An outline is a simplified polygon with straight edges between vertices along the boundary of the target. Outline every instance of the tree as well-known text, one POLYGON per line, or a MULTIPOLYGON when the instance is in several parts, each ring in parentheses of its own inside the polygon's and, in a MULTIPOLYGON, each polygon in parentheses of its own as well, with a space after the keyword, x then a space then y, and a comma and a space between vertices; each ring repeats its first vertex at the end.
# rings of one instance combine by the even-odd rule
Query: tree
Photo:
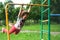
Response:
POLYGON ((2 19, 2 24, 5 24, 5 12, 4 5, 1 1, 0 3, 0 22, 2 19))
MULTIPOLYGON (((13 14, 14 6, 14 5, 9 5, 8 7, 8 11, 9 15, 8 13, 9 19, 11 22, 14 22, 14 17, 13 19, 14 15, 13 17, 14 13, 13 14)), ((5 6, 7 3, 14 3, 11 1, 7 1, 9 2, 5 2, 5 6)))
POLYGON ((4 12, 5 13, 4 11, 4 7, 2 2, 0 2, 0 19, 3 20, 4 20, 5 16, 4 12), (3 17, 4 17, 4 18, 3 19, 3 17))
MULTIPOLYGON (((60 5, 60 0, 51 0, 51 13, 56 14, 60 14, 60 6, 59 3, 60 5)), ((52 21, 53 20, 58 23, 60 23, 60 17, 52 17, 52 21)))
MULTIPOLYGON (((38 22, 38 21, 40 18, 40 7, 38 6, 32 6, 30 14, 30 17, 29 18, 34 20, 34 22, 38 22)), ((40 0, 35 1, 37 0, 31 0, 31 3, 34 4, 40 4, 40 0)))

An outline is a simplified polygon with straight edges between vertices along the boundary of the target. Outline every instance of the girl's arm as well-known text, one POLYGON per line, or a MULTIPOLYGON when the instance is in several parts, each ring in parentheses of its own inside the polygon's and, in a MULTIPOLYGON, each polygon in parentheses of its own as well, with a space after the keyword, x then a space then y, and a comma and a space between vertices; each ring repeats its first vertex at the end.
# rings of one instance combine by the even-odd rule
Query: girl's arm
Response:
POLYGON ((18 17, 22 16, 21 15, 22 10, 23 12, 23 6, 21 6, 19 12, 18 17))
POLYGON ((31 7, 33 6, 30 6, 28 10, 29 13, 31 11, 31 7))

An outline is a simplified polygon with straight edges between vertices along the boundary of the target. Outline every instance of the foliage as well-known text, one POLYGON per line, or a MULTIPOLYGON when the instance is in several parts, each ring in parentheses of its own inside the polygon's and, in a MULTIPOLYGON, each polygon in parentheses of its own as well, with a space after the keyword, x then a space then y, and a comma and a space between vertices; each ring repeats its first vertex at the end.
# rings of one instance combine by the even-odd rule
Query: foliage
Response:
MULTIPOLYGON (((59 12, 60 9, 60 7, 59 3, 60 5, 60 0, 51 0, 51 13, 56 14, 60 14, 60 10, 59 12)), ((60 23, 59 19, 60 21, 60 17, 52 17, 51 19, 56 22, 59 23, 60 23)))
MULTIPOLYGON (((32 6, 30 14, 28 18, 30 20, 31 19, 35 21, 35 22, 39 22, 40 21, 37 21, 41 19, 41 13, 40 15, 41 11, 40 8, 41 10, 41 8, 37 6, 32 6)), ((19 12, 19 7, 15 8, 14 5, 9 5, 8 9, 9 15, 9 19, 12 23, 15 19, 16 21, 17 16, 19 12)), ((51 0, 51 13, 55 13, 53 14, 59 13, 60 15, 60 7, 59 3, 60 5, 60 0, 51 0)), ((1 1, 0 4, 0 20, 4 20, 5 22, 5 5, 8 3, 14 3, 11 1, 7 2, 4 3, 4 5, 1 1)), ((55 22, 60 23, 60 17, 51 17, 51 20, 55 22), (57 22, 57 20, 58 20, 58 21, 57 22)), ((31 3, 34 4, 40 4, 41 2, 40 1, 42 0, 36 0, 38 1, 34 0, 31 0, 31 3)), ((48 17, 46 13, 44 13, 44 19, 48 19, 46 18, 48 17)), ((45 8, 46 8, 46 7, 45 6, 45 8)))
POLYGON ((0 2, 0 20, 4 20, 5 16, 5 11, 4 6, 2 2, 0 2), (3 19, 3 17, 4 17, 4 18, 3 19))

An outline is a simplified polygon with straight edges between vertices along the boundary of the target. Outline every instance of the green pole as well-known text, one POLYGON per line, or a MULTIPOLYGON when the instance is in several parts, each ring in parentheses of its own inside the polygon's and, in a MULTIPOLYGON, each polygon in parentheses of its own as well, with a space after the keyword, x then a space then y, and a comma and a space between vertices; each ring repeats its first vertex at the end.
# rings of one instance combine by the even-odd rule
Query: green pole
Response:
POLYGON ((45 11, 48 11, 49 8, 48 8, 46 9, 41 13, 47 12, 45 11))
POLYGON ((47 2, 47 0, 45 0, 41 3, 43 4, 47 2))
POLYGON ((48 0, 48 9, 49 7, 48 12, 48 40, 50 40, 50 0, 48 0))
MULTIPOLYGON (((41 7, 41 32, 40 36, 41 34, 41 39, 39 40, 43 40, 43 21, 42 23, 43 19, 43 13, 42 13, 44 9, 42 5, 41 7)), ((41 0, 41 5, 43 1, 44 0, 41 0)))

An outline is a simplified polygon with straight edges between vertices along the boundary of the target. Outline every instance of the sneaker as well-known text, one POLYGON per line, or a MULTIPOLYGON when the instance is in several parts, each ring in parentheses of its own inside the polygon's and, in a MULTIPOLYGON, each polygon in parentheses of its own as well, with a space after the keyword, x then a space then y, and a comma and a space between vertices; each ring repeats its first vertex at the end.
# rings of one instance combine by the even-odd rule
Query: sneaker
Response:
POLYGON ((4 33, 4 29, 6 28, 2 28, 2 33, 4 33))

